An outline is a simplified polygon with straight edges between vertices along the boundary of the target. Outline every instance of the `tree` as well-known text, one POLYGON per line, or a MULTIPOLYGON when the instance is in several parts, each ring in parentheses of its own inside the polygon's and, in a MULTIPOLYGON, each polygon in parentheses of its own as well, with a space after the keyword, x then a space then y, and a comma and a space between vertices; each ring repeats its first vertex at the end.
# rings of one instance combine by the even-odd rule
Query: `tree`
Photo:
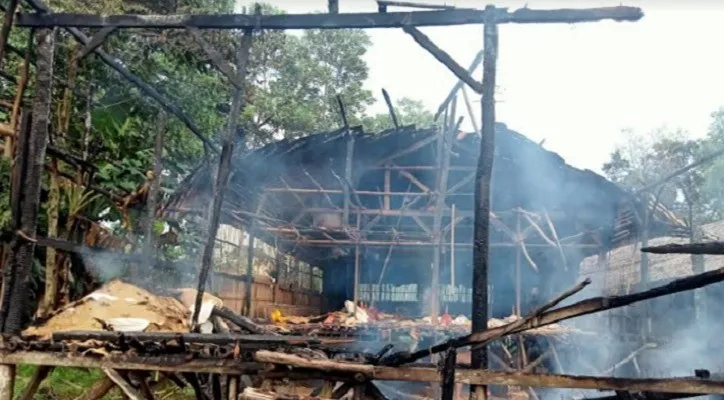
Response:
MULTIPOLYGON (((421 101, 403 97, 396 102, 395 107, 395 112, 398 118, 398 122, 401 126, 408 125, 415 125, 420 128, 430 127, 434 125, 434 115, 430 110, 426 109, 421 101)), ((366 132, 377 132, 394 127, 392 119, 389 113, 381 113, 371 116, 364 116, 360 121, 366 132)))

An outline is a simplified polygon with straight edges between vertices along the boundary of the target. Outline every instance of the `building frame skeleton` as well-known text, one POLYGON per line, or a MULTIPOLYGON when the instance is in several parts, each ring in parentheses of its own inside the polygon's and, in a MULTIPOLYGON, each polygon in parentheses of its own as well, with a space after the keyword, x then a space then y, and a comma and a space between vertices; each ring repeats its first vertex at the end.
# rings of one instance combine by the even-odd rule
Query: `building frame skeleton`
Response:
MULTIPOLYGON (((436 165, 396 165, 394 156, 373 167, 384 176, 385 186, 378 190, 357 190, 350 182, 354 173, 352 156, 356 145, 354 128, 349 127, 342 111, 344 126, 341 133, 347 144, 344 176, 337 187, 322 187, 309 175, 312 186, 294 187, 281 178, 278 186, 264 188, 256 203, 257 211, 236 216, 252 227, 252 234, 270 234, 298 246, 354 248, 359 261, 359 246, 392 248, 425 247, 434 250, 433 282, 439 282, 441 248, 450 246, 452 252, 464 247, 473 247, 473 338, 489 338, 476 342, 482 345, 473 358, 473 367, 487 368, 484 344, 495 338, 528 329, 541 321, 499 330, 487 330, 487 283, 489 250, 492 246, 518 249, 516 270, 520 271, 523 256, 535 269, 535 262, 526 254, 529 247, 553 248, 563 254, 565 248, 600 248, 600 243, 571 243, 575 238, 558 237, 554 223, 555 216, 531 213, 520 209, 502 212, 490 210, 490 189, 496 121, 494 95, 498 41, 498 25, 524 23, 574 23, 606 20, 637 21, 644 15, 639 8, 621 6, 589 9, 534 10, 525 8, 514 11, 489 6, 482 10, 467 10, 444 7, 434 11, 387 12, 387 7, 417 7, 408 3, 379 1, 380 9, 376 13, 340 14, 338 1, 329 0, 329 14, 296 14, 265 16, 260 14, 208 15, 128 15, 108 16, 54 13, 39 0, 24 0, 36 13, 16 13, 19 1, 11 1, 0 34, 0 57, 9 50, 7 38, 11 26, 34 29, 39 41, 37 71, 44 81, 36 86, 34 113, 42 121, 54 78, 52 67, 54 28, 64 28, 83 45, 82 54, 94 54, 158 104, 170 115, 177 118, 203 142, 207 151, 221 154, 207 232, 215 232, 221 219, 224 191, 230 170, 230 158, 234 147, 235 117, 242 106, 244 72, 252 30, 276 29, 401 28, 457 76, 460 81, 440 108, 439 116, 446 110, 442 131, 414 143, 412 151, 428 146, 438 148, 436 165), (239 29, 244 30, 246 43, 238 50, 237 75, 220 68, 236 88, 232 116, 221 147, 209 140, 181 109, 131 72, 120 62, 99 48, 113 30, 139 27, 151 29, 239 29), (457 25, 484 24, 483 83, 471 76, 481 57, 467 71, 415 27, 457 25), (474 118, 465 86, 482 95, 481 141, 478 167, 474 168, 450 165, 450 156, 460 121, 456 116, 458 92, 462 93, 470 118, 474 118), (342 213, 343 225, 340 232, 300 231, 296 226, 264 216, 271 197, 280 195, 299 201, 301 209, 299 220, 315 214, 342 213), (384 217, 404 218, 425 235, 400 239, 393 229, 372 239, 366 237, 384 217), (414 211, 392 206, 393 198, 410 196, 435 202, 428 211, 414 211), (471 218, 476 240, 471 244, 447 243, 444 236, 457 229, 463 229, 471 218), (454 219, 444 199, 455 196, 474 196, 474 211, 456 210, 454 219), (407 180, 417 191, 395 192, 388 184, 395 173, 407 180), (360 196, 380 197, 381 205, 377 210, 356 206, 360 196), (432 187, 416 177, 416 171, 437 171, 436 185, 432 187), (488 243, 492 228, 508 233, 509 241, 488 243), (516 224, 513 230, 498 217, 506 212, 515 215, 516 224), (306 206, 309 196, 315 196, 328 206, 306 206), (456 182, 448 178, 451 171, 465 172, 466 176, 456 182), (90 38, 77 28, 101 28, 90 38), (526 236, 537 234, 541 241, 525 244, 526 236), (466 183, 473 185, 474 193, 459 193, 466 183), (342 195, 342 207, 337 207, 330 197, 342 195)), ((475 385, 533 385, 692 393, 724 393, 724 384, 718 381, 682 380, 618 380, 610 378, 551 376, 546 377, 533 374, 459 370, 451 375, 449 364, 444 376, 475 385)), ((0 354, 0 400, 12 398, 13 364, 59 365, 113 368, 108 372, 111 379, 118 378, 112 369, 165 369, 180 371, 199 368, 212 373, 235 375, 244 367, 254 368, 259 365, 184 362, 185 367, 172 367, 170 360, 105 360, 99 363, 82 358, 61 358, 40 352, 10 352, 3 350, 0 354)), ((1 133, 17 139, 20 164, 18 179, 26 184, 29 178, 39 185, 43 170, 36 161, 45 155, 47 128, 39 125, 36 118, 34 127, 12 126, 1 133)), ((32 254, 35 245, 55 246, 60 242, 36 238, 35 225, 22 222, 38 215, 37 195, 24 189, 23 195, 30 195, 30 204, 13 207, 13 249, 16 254, 32 254)), ((6 317, 18 312, 25 304, 13 284, 26 278, 28 272, 11 264, 5 271, 2 319, 5 334, 18 334, 20 325, 6 317)), ((380 379, 438 380, 439 372, 431 370, 360 366, 358 373, 380 379)), ((203 258, 202 275, 209 270, 215 238, 210 237, 203 258)), ((257 355, 257 361, 275 363, 277 355, 257 355)), ((328 371, 350 373, 348 366, 333 364, 328 371)), ((582 307, 587 314, 606 307, 589 305, 582 307)), ((450 398, 451 382, 447 377, 443 398, 450 398)), ((485 398, 485 390, 473 390, 473 398, 485 398)), ((437 285, 433 284, 433 304, 438 305, 437 285)), ((720 278, 707 275, 705 284, 716 282, 720 278)), ((520 288, 518 284, 516 311, 520 312, 520 288)), ((207 282, 200 278, 199 299, 207 282)), ((359 280, 355 275, 355 301, 359 280)), ((163 132, 163 123, 159 122, 159 135, 163 132)), ((456 342, 447 347, 457 347, 463 342, 456 342)), ((440 312, 434 306, 433 319, 440 312)), ((287 360, 287 366, 301 361, 287 360)), ((204 48, 211 56, 214 49, 204 48)), ((543 309, 535 317, 546 315, 543 309)), ((158 154, 156 170, 160 169, 158 154)))

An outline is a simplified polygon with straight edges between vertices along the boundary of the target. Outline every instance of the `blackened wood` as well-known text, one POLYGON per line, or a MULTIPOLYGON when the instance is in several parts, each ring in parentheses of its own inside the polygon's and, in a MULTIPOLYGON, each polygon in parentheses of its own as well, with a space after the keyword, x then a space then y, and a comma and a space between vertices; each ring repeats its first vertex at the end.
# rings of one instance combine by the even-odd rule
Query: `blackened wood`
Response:
POLYGON ((493 338, 498 338, 555 323, 577 317, 626 306, 643 301, 678 293, 693 290, 724 281, 724 268, 723 268, 675 280, 667 284, 655 287, 645 291, 626 295, 589 298, 570 305, 545 312, 525 323, 515 322, 462 337, 410 354, 394 354, 383 360, 383 364, 390 365, 398 365, 402 363, 408 363, 445 350, 452 347, 461 347, 477 343, 487 343, 493 338))
POLYGON ((456 358, 457 352, 453 349, 451 349, 446 352, 442 372, 442 387, 441 400, 453 400, 455 391, 455 376, 456 358))
MULTIPOLYGON (((459 80, 445 99, 438 108, 433 120, 437 121, 440 115, 445 111, 452 100, 456 97, 457 93, 460 89, 464 87, 464 82, 461 80, 459 80)), ((483 57, 483 52, 481 49, 476 55, 473 61, 467 70, 468 74, 471 75, 482 61, 483 57)), ((471 119, 473 118, 471 114, 471 119)))
POLYGON ((249 335, 235 334, 210 334, 162 332, 128 332, 124 333, 104 331, 66 331, 62 332, 54 332, 52 338, 56 341, 74 341, 97 340, 112 342, 119 342, 123 340, 134 340, 142 342, 156 342, 178 340, 182 340, 186 343, 209 344, 225 345, 239 343, 242 348, 244 344, 293 345, 312 345, 326 343, 334 344, 339 343, 351 342, 351 339, 330 339, 301 336, 268 335, 256 334, 249 335))
MULTIPOLYGON (((36 33, 38 55, 35 88, 35 95, 33 101, 33 118, 28 139, 27 167, 22 180, 22 203, 20 209, 20 222, 19 231, 29 238, 36 236, 42 176, 45 164, 45 157, 50 119, 50 105, 52 98, 53 61, 55 48, 55 30, 43 29, 36 33)), ((34 257, 35 243, 16 236, 12 242, 11 268, 6 268, 14 275, 9 286, 4 279, 3 291, 11 292, 4 319, 0 321, 2 333, 19 334, 28 315, 27 311, 30 292, 30 275, 34 257)))
POLYGON ((483 85, 475 79, 447 53, 436 45, 423 33, 414 27, 410 26, 407 26, 402 29, 407 33, 412 36, 415 41, 434 56, 439 61, 443 64, 461 80, 479 94, 483 94, 483 85))
POLYGON ((382 93, 386 103, 395 129, 399 129, 400 127, 396 113, 390 97, 387 91, 383 88, 382 93))
POLYGON ((352 389, 353 386, 354 385, 348 382, 345 382, 336 389, 333 392, 331 398, 334 399, 340 399, 344 396, 352 389))
POLYGON ((644 247, 640 250, 645 253, 662 254, 699 254, 720 255, 724 255, 724 242, 715 241, 717 242, 694 243, 680 244, 667 244, 658 246, 644 247))
POLYGON ((338 14, 339 12, 339 0, 328 0, 328 12, 331 14, 338 14))
POLYGON ((30 381, 26 384, 23 392, 17 400, 31 400, 36 397, 34 397, 42 382, 46 379, 49 374, 54 368, 50 366, 38 366, 31 377, 30 381))
POLYGON ((227 307, 215 307, 212 311, 212 315, 225 319, 246 330, 252 333, 258 334, 279 335, 269 331, 263 327, 255 323, 248 318, 237 314, 227 307))
POLYGON ((134 400, 143 400, 143 396, 126 380, 126 378, 117 371, 113 369, 107 368, 103 368, 103 372, 110 378, 129 399, 134 400))
MULTIPOLYGON (((485 24, 484 29, 483 91, 482 100, 482 135, 476 173, 475 186, 475 205, 474 228, 472 300, 472 330, 473 334, 486 331, 488 320, 488 285, 489 253, 491 185, 495 144, 495 102, 496 68, 498 53, 498 28, 496 24, 485 24)), ((473 368, 484 369, 488 367, 487 347, 482 346, 473 350, 471 354, 471 364, 473 368)), ((471 389, 471 399, 481 400, 487 398, 485 387, 473 387, 471 389)), ((485 8, 491 9, 492 5, 485 8)))
POLYGON ((391 1, 377 0, 378 5, 386 7, 404 7, 411 8, 428 9, 447 10, 456 9, 456 6, 444 5, 439 5, 422 3, 391 1))
POLYGON ((351 200, 350 191, 354 190, 352 183, 352 174, 355 138, 350 130, 345 108, 341 96, 337 95, 337 99, 347 142, 346 145, 345 172, 345 183, 343 186, 343 214, 342 219, 344 227, 349 225, 349 211, 351 200))
POLYGON ((218 374, 212 374, 211 377, 211 391, 213 400, 222 400, 222 391, 221 386, 220 375, 218 374))
MULTIPOLYGON (((195 302, 195 307, 192 319, 194 328, 198 323, 198 318, 201 307, 202 299, 212 262, 217 233, 219 226, 224 195, 231 169, 231 160, 236 139, 238 120, 241 113, 244 96, 244 86, 240 87, 234 87, 227 129, 223 142, 219 165, 214 188, 214 196, 209 212, 209 225, 207 231, 206 243, 203 252, 195 302)), ((252 29, 247 29, 244 33, 238 48, 236 65, 239 82, 245 82, 247 67, 252 38, 252 29)))
POLYGON ((77 168, 82 168, 91 171, 97 170, 99 168, 92 163, 87 161, 80 157, 74 155, 62 150, 55 146, 49 144, 47 147, 47 154, 59 159, 77 168))
POLYGON ((197 375, 193 373, 184 373, 183 376, 193 389, 195 396, 197 400, 208 400, 208 395, 207 397, 202 388, 197 375))
POLYGON ((102 45, 109 36, 119 28, 116 27, 104 27, 99 30, 95 35, 93 35, 89 42, 81 49, 77 55, 77 60, 81 60, 102 45))
POLYGON ((3 22, 2 28, 0 28, 0 69, 2 69, 5 53, 6 48, 16 12, 18 6, 19 0, 10 0, 9 4, 5 10, 5 14, 3 22))
POLYGON ((115 387, 115 385, 111 379, 105 376, 95 383, 94 383, 88 391, 82 396, 75 400, 98 400, 103 398, 109 391, 115 387))
MULTIPOLYGON (((382 13, 302 14, 271 15, 259 17, 241 14, 193 15, 116 15, 108 16, 66 13, 42 14, 19 14, 17 26, 40 28, 53 26, 87 28, 98 28, 112 26, 132 28, 181 29, 190 26, 205 29, 308 29, 399 28, 406 26, 435 26, 480 24, 487 20, 493 23, 569 23, 594 22, 603 20, 636 21, 643 17, 641 8, 620 6, 599 8, 538 10, 523 8, 510 13, 505 9, 496 8, 481 10, 460 9, 437 11, 396 12, 382 13)), ((40 0, 27 0, 32 5, 38 4, 40 0)))
POLYGON ((252 229, 249 236, 249 242, 247 250, 246 280, 245 285, 244 314, 247 318, 252 316, 252 311, 251 307, 252 301, 253 273, 253 265, 255 246, 255 234, 252 229))
MULTIPOLYGON (((142 92, 156 101, 166 110, 180 119, 188 129, 204 143, 206 147, 217 153, 219 152, 215 144, 210 141, 187 115, 175 104, 166 99, 154 88, 144 82, 137 76, 132 73, 118 61, 113 57, 97 47, 94 52, 104 63, 116 71, 142 92)), ((40 0, 27 0, 27 3, 37 11, 39 11, 38 15, 52 15, 49 8, 40 0)), ((87 45, 91 39, 78 29, 74 28, 65 29, 82 44, 87 45)))

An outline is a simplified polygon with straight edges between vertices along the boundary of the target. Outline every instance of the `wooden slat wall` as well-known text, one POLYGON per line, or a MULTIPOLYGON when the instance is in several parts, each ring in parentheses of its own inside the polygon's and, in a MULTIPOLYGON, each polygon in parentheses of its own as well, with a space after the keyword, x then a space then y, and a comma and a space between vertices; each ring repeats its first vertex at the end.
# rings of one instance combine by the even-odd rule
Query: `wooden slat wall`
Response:
MULTIPOLYGON (((304 316, 321 314, 323 307, 323 298, 320 294, 301 289, 287 287, 275 283, 254 281, 252 285, 251 296, 251 318, 269 318, 274 309, 279 309, 283 315, 291 315, 304 316)), ((245 277, 226 273, 215 273, 213 281, 213 292, 224 301, 224 305, 238 313, 242 312, 246 291, 245 277)))

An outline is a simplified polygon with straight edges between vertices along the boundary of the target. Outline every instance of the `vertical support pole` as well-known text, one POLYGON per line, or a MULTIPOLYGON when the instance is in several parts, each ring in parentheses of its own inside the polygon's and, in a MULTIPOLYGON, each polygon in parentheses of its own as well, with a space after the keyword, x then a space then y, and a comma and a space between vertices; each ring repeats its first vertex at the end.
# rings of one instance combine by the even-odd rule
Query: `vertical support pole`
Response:
POLYGON ((147 203, 147 223, 145 235, 144 252, 144 256, 148 258, 149 264, 153 262, 153 249, 154 245, 153 232, 153 226, 156 218, 157 198, 160 189, 163 166, 163 148, 165 136, 167 120, 167 115, 164 110, 160 110, 158 116, 154 146, 154 160, 151 185, 149 191, 147 203))
POLYGON ((521 233, 520 210, 516 214, 516 252, 515 275, 515 309, 516 315, 520 317, 522 315, 521 298, 521 285, 521 255, 523 245, 522 240, 521 233))
MULTIPOLYGON (((28 42, 23 61, 19 75, 17 87, 10 118, 10 125, 13 133, 17 134, 20 117, 20 112, 25 91, 29 80, 30 60, 34 45, 34 32, 32 29, 28 36, 28 42)), ((16 138, 8 136, 5 140, 4 156, 12 160, 14 152, 14 146, 16 138)))
MULTIPOLYGON (((472 332, 481 332, 487 328, 488 312, 488 282, 489 232, 491 192, 490 187, 493 169, 495 138, 495 94, 496 68, 498 48, 498 28, 496 24, 486 21, 484 29, 483 92, 481 104, 482 118, 482 134, 480 151, 476 173, 473 262, 472 326, 472 332)), ((478 369, 484 369, 488 367, 487 346, 472 351, 471 360, 472 367, 478 369)), ((471 386, 471 400, 482 400, 487 398, 487 388, 483 386, 471 386)), ((492 13, 494 8, 488 5, 486 9, 492 13)))
MULTIPOLYGON (((21 178, 22 200, 20 207, 14 211, 19 211, 19 215, 14 215, 16 233, 11 242, 11 252, 10 264, 5 268, 2 293, 2 307, 0 311, 0 331, 5 334, 18 334, 25 322, 30 290, 29 285, 35 247, 35 242, 22 237, 16 232, 21 232, 23 236, 32 239, 36 235, 40 198, 42 175, 44 171, 52 95, 52 82, 55 45, 55 29, 42 29, 37 31, 36 37, 38 45, 35 93, 33 101, 33 118, 27 139, 27 163, 21 178)), ((1 365, 0 373, 0 400, 10 400, 13 396, 15 368, 9 365, 1 365)))
MULTIPOLYGON (((358 243, 355 247, 355 254, 354 275, 353 298, 355 316, 356 314, 359 297, 360 270, 360 248, 358 243)), ((359 230, 361 220, 360 213, 357 213, 357 229, 359 230)))
POLYGON ((19 0, 10 0, 10 2, 6 9, 3 24, 1 29, 0 27, 0 69, 2 68, 4 59, 5 51, 8 41, 11 29, 13 24, 14 18, 19 2, 19 0))
POLYGON ((386 167, 384 173, 384 193, 385 191, 384 197, 383 206, 385 210, 389 210, 390 206, 391 178, 391 172, 389 168, 390 167, 386 167))
POLYGON ((455 384, 456 351, 455 349, 449 349, 445 355, 442 373, 442 389, 441 400, 454 400, 455 384))
POLYGON ((456 205, 453 203, 451 211, 451 223, 450 246, 450 273, 451 275, 450 282, 452 290, 455 290, 455 284, 456 286, 455 277, 455 271, 456 273, 455 264, 455 254, 456 246, 455 242, 456 216, 456 205))
POLYGON ((450 158, 450 149, 457 124, 455 123, 457 98, 453 98, 449 120, 439 134, 437 146, 438 165, 437 194, 435 206, 435 214, 433 222, 434 245, 433 250, 433 262, 431 286, 431 317, 433 325, 437 325, 438 319, 440 302, 439 298, 441 253, 442 249, 442 218, 446 207, 445 203, 449 170, 450 158))
POLYGON ((360 264, 360 249, 359 245, 356 245, 355 249, 354 272, 354 279, 353 296, 354 308, 356 313, 359 298, 360 264))
POLYGON ((476 133, 476 134, 480 132, 480 129, 475 116, 470 99, 467 92, 466 86, 462 86, 461 90, 463 95, 463 97, 469 116, 471 122, 476 133))
POLYGON ((339 12, 339 0, 328 0, 328 12, 331 14, 338 14, 339 12))
POLYGON ((355 190, 352 186, 352 174, 353 162, 354 144, 355 140, 350 130, 344 106, 340 96, 337 96, 338 103, 339 105, 347 138, 347 143, 345 165, 345 183, 343 189, 344 196, 343 213, 343 222, 344 226, 349 226, 350 193, 350 190, 355 190))
POLYGON ((247 253, 247 265, 246 269, 245 290, 245 296, 244 311, 243 315, 248 317, 252 317, 251 312, 251 302, 253 279, 253 265, 254 253, 255 233, 253 230, 250 233, 249 243, 247 253))
MULTIPOLYGON (((227 131, 223 141, 216 181, 214 187, 214 197, 209 212, 209 227, 207 233, 207 240, 203 252, 194 311, 192 319, 192 328, 196 329, 203 296, 211 266, 216 237, 220 220, 224 194, 230 173, 231 161, 237 129, 238 120, 241 113, 244 92, 243 88, 234 87, 227 131)), ((252 29, 245 29, 238 51, 236 64, 239 82, 245 82, 248 61, 252 38, 252 29)))

